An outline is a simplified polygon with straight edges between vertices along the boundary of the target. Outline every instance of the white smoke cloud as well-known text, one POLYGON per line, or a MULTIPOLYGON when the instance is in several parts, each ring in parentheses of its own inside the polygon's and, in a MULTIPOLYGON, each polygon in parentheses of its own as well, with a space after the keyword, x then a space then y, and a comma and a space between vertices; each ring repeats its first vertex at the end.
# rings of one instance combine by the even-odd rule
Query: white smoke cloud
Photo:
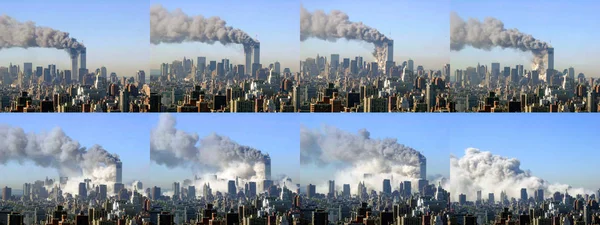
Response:
MULTIPOLYGON (((319 166, 333 166, 337 168, 335 179, 337 189, 341 189, 343 184, 350 184, 352 192, 356 192, 356 186, 359 181, 364 181, 368 189, 382 190, 383 179, 391 179, 393 188, 398 188, 401 181, 410 181, 416 184, 420 176, 420 164, 425 158, 421 153, 414 149, 400 144, 394 138, 382 139, 371 139, 368 131, 363 129, 356 134, 349 133, 330 126, 325 126, 321 129, 309 129, 301 126, 301 164, 305 165, 312 164, 319 166), (364 174, 371 174, 365 178, 364 174)), ((318 187, 320 189, 328 187, 328 183, 326 182, 318 187)))
POLYGON ((593 191, 586 190, 582 188, 574 188, 565 184, 551 183, 535 176, 529 170, 522 170, 518 159, 494 155, 490 152, 472 148, 465 150, 465 155, 460 158, 453 156, 450 159, 450 190, 454 199, 458 199, 458 195, 462 193, 466 194, 468 200, 476 200, 477 191, 482 190, 482 195, 487 196, 487 193, 494 193, 495 196, 499 196, 502 191, 506 192, 508 197, 520 198, 520 192, 521 188, 527 188, 529 196, 533 196, 534 190, 543 189, 545 198, 550 197, 553 193, 558 192, 564 193, 568 189, 569 194, 574 196, 578 194, 593 193, 593 191))
POLYGON ((214 133, 200 139, 197 134, 187 133, 175 128, 176 123, 175 118, 168 114, 161 115, 157 126, 151 132, 151 160, 160 165, 164 165, 171 168, 176 167, 190 167, 198 174, 202 175, 211 174, 216 174, 218 178, 234 179, 237 177, 248 180, 265 180, 265 160, 269 156, 256 149, 238 144, 229 138, 214 133))
POLYGON ((338 10, 333 10, 328 14, 321 10, 310 12, 301 5, 300 20, 300 40, 303 41, 309 38, 318 38, 318 39, 335 42, 339 39, 354 40, 359 40, 374 44, 375 48, 373 54, 378 64, 379 68, 383 68, 386 60, 387 52, 387 48, 385 44, 390 40, 384 35, 377 30, 364 24, 361 22, 351 22, 348 15, 338 10))
POLYGON ((534 54, 533 65, 533 69, 539 70, 540 74, 545 74, 544 67, 548 48, 550 47, 547 43, 536 39, 531 35, 520 32, 518 29, 506 29, 502 21, 491 17, 487 18, 482 22, 476 19, 472 18, 465 22, 456 12, 451 12, 450 19, 450 37, 451 41, 450 46, 452 51, 460 51, 466 46, 471 46, 474 48, 485 50, 490 50, 495 47, 517 49, 526 52, 530 52, 534 54))

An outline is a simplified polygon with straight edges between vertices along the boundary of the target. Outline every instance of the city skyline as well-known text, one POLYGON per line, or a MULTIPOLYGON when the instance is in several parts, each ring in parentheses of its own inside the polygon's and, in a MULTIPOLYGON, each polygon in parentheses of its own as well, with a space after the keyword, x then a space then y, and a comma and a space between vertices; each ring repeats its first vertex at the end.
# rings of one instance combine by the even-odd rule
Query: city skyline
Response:
MULTIPOLYGON (((71 115, 55 114, 36 114, 32 115, 14 114, 6 114, 1 117, 0 124, 3 133, 8 131, 6 125, 13 129, 20 128, 27 135, 48 135, 58 128, 62 130, 64 134, 88 150, 95 145, 99 145, 110 153, 117 154, 123 165, 123 184, 128 185, 137 180, 145 180, 148 176, 146 171, 150 165, 149 161, 148 141, 149 133, 136 131, 128 132, 115 132, 115 129, 135 128, 135 130, 150 130, 149 126, 145 122, 150 115, 131 115, 121 114, 117 115, 95 114, 75 114, 71 115), (87 122, 95 125, 86 125, 87 122), (105 126, 113 123, 113 126, 105 126)), ((23 158, 22 162, 9 160, 8 162, 0 164, 0 171, 11 171, 10 176, 5 176, 1 185, 11 187, 15 189, 21 189, 23 183, 30 183, 36 180, 41 180, 47 178, 58 180, 60 175, 58 169, 46 168, 36 165, 31 159, 23 158)), ((53 145, 67 142, 57 140, 51 144, 53 145)), ((42 152, 31 152, 39 155, 42 152)), ((45 147, 51 147, 50 143, 45 147)), ((3 140, 4 144, 8 143, 3 140)), ((0 149, 3 151, 8 149, 0 149)))
MULTIPOLYGON (((274 1, 260 0, 251 2, 235 0, 214 2, 206 1, 201 2, 184 0, 176 1, 151 1, 150 5, 154 7, 161 5, 170 12, 179 9, 188 16, 192 17, 201 16, 205 18, 218 17, 226 22, 226 25, 246 32, 251 38, 256 39, 261 43, 261 54, 260 61, 266 68, 270 63, 281 62, 281 68, 290 68, 293 72, 298 72, 298 61, 299 49, 297 35, 299 31, 298 23, 299 17, 297 11, 291 11, 285 9, 298 7, 298 3, 291 1, 274 1), (271 9, 269 13, 259 10, 247 10, 258 6, 271 9), (224 3, 228 7, 223 7, 224 3)), ((160 69, 161 63, 170 63, 175 60, 181 60, 185 57, 193 59, 196 64, 196 57, 206 57, 207 61, 221 61, 221 59, 229 59, 232 64, 236 65, 245 63, 243 46, 239 44, 232 44, 224 45, 220 43, 209 44, 198 42, 164 43, 150 46, 150 61, 153 69, 160 69)))
MULTIPOLYGON (((338 10, 346 14, 351 22, 360 23, 375 29, 389 38, 394 40, 394 60, 397 66, 410 59, 415 60, 415 66, 422 65, 427 69, 438 70, 442 69, 444 64, 449 63, 449 37, 448 32, 449 26, 448 19, 449 13, 448 4, 442 4, 438 1, 417 1, 409 0, 397 1, 387 0, 379 1, 378 4, 387 6, 378 8, 379 13, 375 14, 365 11, 365 5, 359 2, 347 2, 338 0, 325 2, 310 0, 304 0, 300 2, 304 8, 311 13, 322 9, 328 16, 332 10, 338 10), (401 14, 397 14, 399 9, 403 9, 401 14), (429 12, 424 15, 423 10, 429 12)), ((329 60, 331 54, 339 54, 341 58, 354 58, 359 55, 366 61, 373 62, 373 44, 356 40, 347 40, 342 38, 335 41, 327 41, 316 38, 309 38, 300 43, 300 61, 309 58, 314 58, 318 55, 325 57, 329 60)), ((450 2, 444 0, 441 2, 450 2)))
MULTIPOLYGON (((485 1, 458 0, 450 2, 450 11, 457 13, 463 20, 467 21, 472 18, 482 22, 487 18, 494 18, 503 22, 506 29, 516 29, 554 47, 554 69, 560 72, 572 66, 575 70, 575 74, 584 73, 586 77, 600 77, 600 74, 596 71, 595 66, 600 60, 596 55, 600 50, 600 45, 596 43, 595 38, 600 34, 597 30, 588 28, 596 26, 594 21, 598 21, 600 17, 596 12, 600 8, 600 4, 590 1, 567 1, 561 0, 549 2, 545 1, 485 1), (542 4, 545 10, 538 10, 542 4), (512 7, 517 3, 520 7, 512 7)), ((513 68, 517 65, 523 65, 526 70, 531 71, 533 57, 531 53, 509 48, 504 49, 497 47, 487 51, 468 46, 459 51, 452 51, 450 55, 451 63, 454 69, 465 69, 469 67, 475 67, 478 63, 489 66, 493 63, 500 63, 501 68, 507 66, 513 68)))
MULTIPOLYGON (((149 73, 148 59, 150 54, 147 42, 149 32, 147 8, 147 2, 140 0, 129 1, 125 3, 118 1, 95 1, 77 2, 70 0, 62 0, 50 2, 38 0, 25 2, 15 1, 4 2, 4 6, 0 11, 0 15, 6 15, 23 23, 31 21, 37 26, 48 27, 69 33, 71 37, 76 39, 87 47, 87 69, 92 71, 103 66, 107 68, 109 72, 114 72, 119 76, 134 77, 137 70, 144 70, 149 73), (11 9, 22 9, 17 11, 11 9), (74 19, 79 22, 74 23, 74 19)), ((30 62, 38 66, 46 67, 51 64, 62 70, 71 70, 71 61, 68 53, 62 50, 47 48, 18 48, 4 48, 0 50, 0 66, 7 67, 11 63, 22 68, 24 63, 30 62)))

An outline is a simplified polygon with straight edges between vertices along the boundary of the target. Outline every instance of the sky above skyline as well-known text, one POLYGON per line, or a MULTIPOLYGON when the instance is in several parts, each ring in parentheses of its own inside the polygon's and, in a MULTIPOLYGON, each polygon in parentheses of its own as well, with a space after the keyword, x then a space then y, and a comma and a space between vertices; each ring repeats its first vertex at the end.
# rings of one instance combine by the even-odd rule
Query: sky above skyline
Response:
MULTIPOLYGON (((270 155, 271 159, 272 177, 277 177, 280 175, 286 175, 293 179, 294 183, 298 181, 299 155, 299 124, 294 114, 267 115, 255 114, 208 114, 200 116, 192 114, 188 115, 182 114, 171 114, 177 121, 176 128, 184 131, 188 133, 197 133, 200 139, 213 133, 228 137, 233 141, 241 145, 252 147, 270 155)), ((152 175, 148 180, 148 185, 156 185, 168 189, 170 189, 173 182, 188 179, 193 180, 194 176, 193 172, 191 168, 176 168, 170 169, 164 166, 152 162, 149 171, 152 175)), ((149 124, 154 128, 158 122, 160 114, 154 114, 150 120, 149 124)))
MULTIPOLYGON (((539 0, 525 1, 507 0, 478 1, 474 0, 453 0, 450 4, 450 10, 455 12, 466 22, 470 17, 482 21, 488 17, 493 17, 502 21, 507 29, 515 28, 524 33, 531 35, 535 38, 549 43, 554 47, 555 63, 555 70, 562 71, 573 66, 576 74, 582 72, 588 77, 600 77, 596 67, 600 61, 600 45, 596 40, 600 33, 599 29, 594 29, 600 19, 600 15, 596 12, 600 11, 600 3, 589 0, 578 0, 574 1, 560 0, 549 1, 539 0)), ((470 66, 474 67, 479 63, 491 66, 491 62, 499 62, 501 67, 508 66, 513 67, 518 64, 524 65, 527 70, 531 70, 532 61, 533 57, 531 53, 510 49, 495 48, 490 51, 481 50, 467 47, 459 52, 453 51, 450 54, 452 69, 464 69, 470 66)))
MULTIPOLYGON (((49 1, 39 0, 18 1, 14 0, 4 0, 0 9, 0 15, 7 15, 21 22, 32 21, 38 26, 44 26, 70 33, 71 37, 75 38, 87 47, 87 68, 92 71, 105 65, 109 72, 116 72, 118 76, 125 76, 130 77, 135 76, 137 70, 144 70, 149 73, 148 61, 149 57, 149 12, 149 6, 148 1, 140 0, 121 1, 113 0, 90 0, 86 1, 64 0, 49 1)), ((71 70, 70 56, 63 50, 38 48, 11 48, 0 50, 0 66, 8 67, 11 62, 22 67, 24 62, 31 62, 35 65, 45 67, 53 63, 59 70, 71 70)))
MULTIPOLYGON (((160 4, 170 11, 180 8, 188 16, 196 16, 201 15, 206 18, 216 16, 226 21, 227 25, 244 31, 261 42, 261 64, 265 67, 277 61, 281 62, 281 69, 290 68, 293 72, 297 72, 299 67, 299 5, 298 1, 277 1, 263 0, 247 1, 239 0, 205 1, 180 0, 168 1, 161 1, 151 0, 150 5, 160 4)), ((153 69, 159 69, 161 63, 170 63, 176 60, 181 60, 185 57, 193 59, 195 64, 197 57, 202 56, 206 57, 208 61, 220 61, 225 58, 229 59, 231 64, 245 64, 242 45, 231 45, 225 46, 219 43, 209 44, 194 42, 178 44, 162 44, 150 46, 150 61, 153 69)))
MULTIPOLYGON (((427 0, 423 1, 413 0, 378 0, 377 3, 369 2, 334 0, 330 1, 302 0, 301 4, 311 13, 317 10, 324 10, 328 15, 331 10, 340 10, 348 15, 350 21, 359 22, 376 29, 383 34, 394 40, 394 60, 397 65, 409 59, 414 59, 415 66, 422 65, 427 69, 442 69, 444 64, 449 63, 449 0, 427 0)), ((300 43, 301 48, 300 55, 301 60, 308 58, 315 58, 317 54, 326 56, 329 60, 331 54, 340 54, 340 58, 354 58, 361 55, 364 60, 371 62, 375 60, 372 54, 374 48, 372 44, 353 40, 349 41, 342 39, 335 42, 326 41, 314 38, 310 38, 300 43)))
POLYGON ((464 156, 466 149, 471 147, 490 152, 495 155, 519 159, 521 163, 519 167, 523 170, 530 170, 532 175, 554 183, 568 184, 574 187, 581 187, 591 190, 597 190, 600 186, 600 182, 595 178, 600 167, 596 160, 600 157, 600 153, 597 149, 597 128, 600 124, 595 115, 589 114, 457 114, 445 116, 446 126, 453 132, 449 134, 448 148, 451 154, 460 157, 464 156))
MULTIPOLYGON (((27 135, 32 132, 38 134, 51 131, 59 126, 70 138, 79 142, 81 146, 89 148, 96 144, 100 145, 109 152, 117 154, 123 163, 123 183, 129 185, 136 180, 147 181, 149 164, 149 135, 150 125, 147 121, 150 115, 132 114, 18 114, 5 114, 0 117, 0 125, 7 125, 11 127, 21 127, 27 135)), ((7 186, 17 189, 22 189, 23 183, 30 183, 47 178, 58 179, 59 175, 57 170, 37 166, 29 160, 22 164, 12 161, 4 165, 0 165, 0 173, 4 174, 0 183, 1 187, 7 186)))
MULTIPOLYGON (((339 114, 335 115, 325 114, 300 114, 298 119, 304 127, 311 129, 318 129, 324 126, 331 126, 350 133, 355 134, 361 129, 365 129, 370 132, 371 139, 397 138, 397 143, 413 148, 426 157, 427 161, 427 176, 437 175, 441 175, 445 177, 449 177, 449 156, 446 144, 448 140, 449 135, 444 117, 439 114, 434 115, 424 114, 339 114)), ((335 172, 335 168, 331 167, 321 167, 311 164, 301 166, 301 183, 304 188, 308 183, 316 184, 320 184, 334 178, 335 172)))

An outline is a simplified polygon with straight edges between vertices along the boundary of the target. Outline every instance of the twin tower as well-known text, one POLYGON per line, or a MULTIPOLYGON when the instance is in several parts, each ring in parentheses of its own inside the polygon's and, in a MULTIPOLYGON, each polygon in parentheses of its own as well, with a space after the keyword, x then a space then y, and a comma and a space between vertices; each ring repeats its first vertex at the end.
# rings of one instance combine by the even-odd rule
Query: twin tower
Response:
POLYGON ((87 74, 86 61, 86 48, 84 47, 80 49, 72 49, 70 53, 72 62, 71 75, 71 80, 75 80, 79 81, 80 79, 80 75, 83 75, 87 74), (78 68, 78 60, 77 56, 79 55, 79 64, 80 66, 78 68))
POLYGON ((256 42, 250 46, 244 48, 245 58, 245 73, 248 75, 255 75, 257 70, 258 70, 262 67, 260 63, 260 43, 256 42), (252 63, 252 52, 254 55, 254 63, 252 63))

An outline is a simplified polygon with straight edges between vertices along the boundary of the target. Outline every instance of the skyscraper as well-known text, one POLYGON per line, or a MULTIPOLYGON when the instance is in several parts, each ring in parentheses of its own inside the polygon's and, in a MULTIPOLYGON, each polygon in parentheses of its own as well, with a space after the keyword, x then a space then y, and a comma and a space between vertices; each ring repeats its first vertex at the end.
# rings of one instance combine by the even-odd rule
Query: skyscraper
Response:
POLYGON ((520 198, 521 196, 521 201, 527 201, 528 197, 527 193, 527 189, 526 188, 522 188, 521 191, 520 198))
POLYGON ((265 179, 267 180, 271 180, 271 159, 269 155, 265 155, 264 157, 265 169, 265 179))
POLYGON ((81 182, 80 184, 79 182, 78 192, 79 198, 84 199, 88 198, 87 197, 87 187, 86 183, 81 182))
POLYGON ((424 157, 423 156, 422 161, 421 159, 419 166, 420 164, 420 179, 426 180, 427 173, 426 172, 426 167, 427 169, 426 162, 426 158, 424 157))
POLYGON ((333 198, 335 195, 335 181, 333 180, 329 180, 328 185, 329 183, 328 190, 328 197, 333 198))
POLYGON ((554 48, 548 48, 547 51, 547 55, 548 69, 550 70, 554 70, 554 48))
POLYGON ((115 182, 118 183, 122 183, 122 163, 121 161, 117 161, 115 165, 116 169, 116 178, 115 182))
POLYGON ((390 179, 384 179, 383 182, 383 193, 386 194, 391 194, 391 183, 390 179))
POLYGON ((233 180, 229 180, 228 183, 228 194, 230 197, 234 197, 235 196, 237 191, 236 192, 236 188, 235 181, 233 180))

